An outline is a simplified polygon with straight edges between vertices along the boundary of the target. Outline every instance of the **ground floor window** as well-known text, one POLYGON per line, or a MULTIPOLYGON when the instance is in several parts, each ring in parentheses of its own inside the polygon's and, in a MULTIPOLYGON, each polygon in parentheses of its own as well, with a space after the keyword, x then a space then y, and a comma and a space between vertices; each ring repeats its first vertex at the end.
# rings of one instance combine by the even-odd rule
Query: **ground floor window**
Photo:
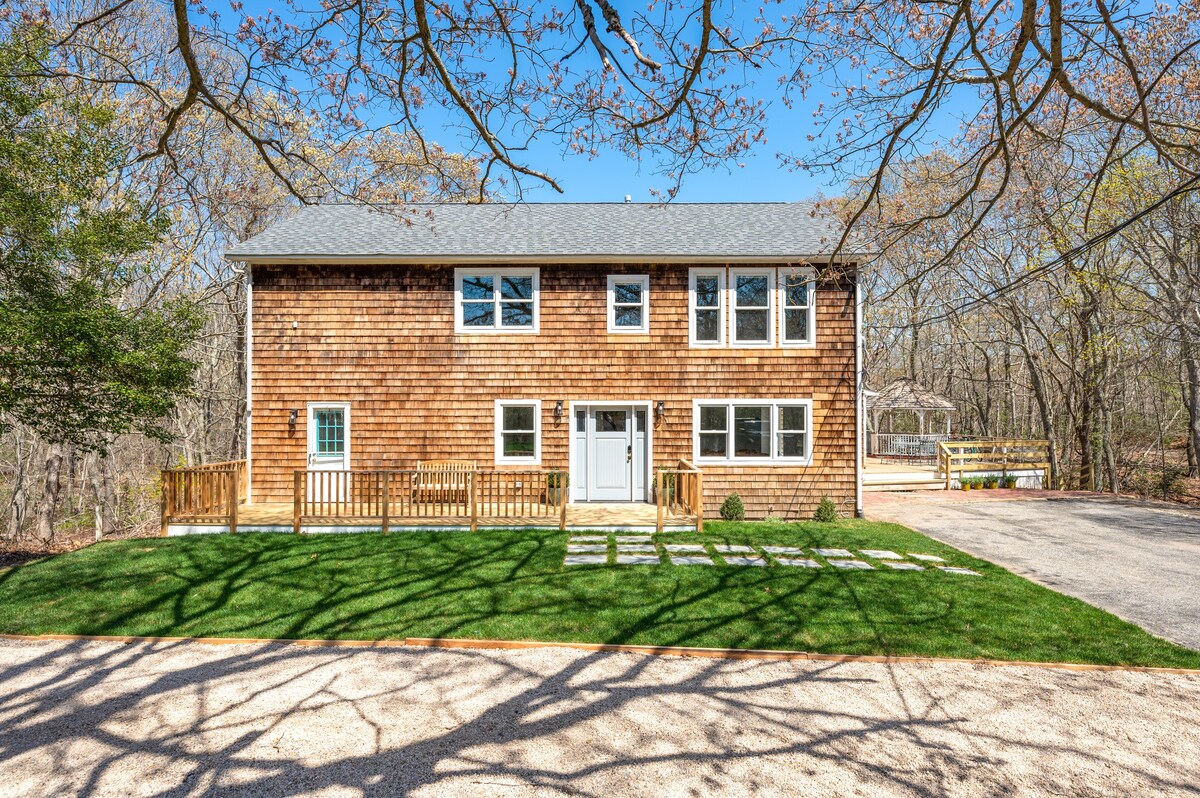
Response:
POLYGON ((506 464, 522 464, 535 465, 540 463, 541 413, 540 400, 497 400, 495 407, 495 462, 506 464))
POLYGON ((811 461, 811 400, 725 400, 715 399, 694 401, 693 426, 693 457, 698 462, 716 463, 805 464, 811 461))

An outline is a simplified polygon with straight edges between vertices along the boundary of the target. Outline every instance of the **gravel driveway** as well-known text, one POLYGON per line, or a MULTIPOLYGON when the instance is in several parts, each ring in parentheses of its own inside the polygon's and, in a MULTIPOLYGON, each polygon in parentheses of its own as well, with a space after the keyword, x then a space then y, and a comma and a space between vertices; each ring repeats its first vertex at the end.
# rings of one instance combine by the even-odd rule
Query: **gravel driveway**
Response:
POLYGON ((782 663, 669 658, 545 649, 514 651, 307 648, 279 645, 0 643, 0 796, 231 795, 595 796, 900 795, 1200 795, 1199 674, 1072 672, 1039 668, 952 664, 782 663))
POLYGON ((1000 491, 978 500, 955 493, 870 494, 865 510, 868 518, 896 521, 1068 595, 1075 596, 1133 622, 1155 634, 1195 649, 1200 649, 1200 514, 1193 510, 1094 495, 1054 494, 1035 500, 1008 500, 1023 493, 1000 491))

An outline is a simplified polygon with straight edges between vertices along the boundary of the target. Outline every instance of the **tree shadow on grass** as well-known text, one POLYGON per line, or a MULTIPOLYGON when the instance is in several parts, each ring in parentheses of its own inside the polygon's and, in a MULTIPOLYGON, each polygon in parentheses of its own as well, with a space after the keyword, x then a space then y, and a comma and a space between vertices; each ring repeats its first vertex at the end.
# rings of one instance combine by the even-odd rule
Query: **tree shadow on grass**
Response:
MULTIPOLYGON (((1006 770, 1009 762, 1026 758, 1047 791, 1077 792, 1080 774, 1118 770, 1129 788, 1164 793, 1190 790, 1187 757, 1152 751, 1132 766, 1126 754, 1143 740, 1088 747, 1066 734, 1033 741, 1021 726, 1003 722, 1007 713, 1067 689, 1100 695, 1106 684, 1060 674, 1049 687, 1011 678, 988 700, 984 718, 953 705, 960 692, 980 689, 969 670, 944 683, 935 668, 684 660, 567 651, 375 650, 316 649, 282 645, 205 646, 193 643, 119 645, 82 642, 0 646, 0 761, 7 763, 7 787, 33 795, 96 795, 135 791, 151 795, 283 795, 326 792, 371 795, 494 794, 515 786, 539 787, 553 793, 605 796, 626 792, 780 794, 825 789, 938 796, 974 784, 993 794, 1030 785, 1006 770)), ((1179 686, 1162 694, 1175 709, 1188 704, 1179 686)), ((1064 733, 1079 719, 1059 718, 1064 733)))

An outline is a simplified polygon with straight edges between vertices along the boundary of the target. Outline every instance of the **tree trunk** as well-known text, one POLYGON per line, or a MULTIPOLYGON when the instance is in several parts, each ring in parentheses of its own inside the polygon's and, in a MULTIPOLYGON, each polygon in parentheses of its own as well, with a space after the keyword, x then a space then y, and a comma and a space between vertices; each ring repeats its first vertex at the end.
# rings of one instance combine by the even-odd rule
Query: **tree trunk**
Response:
POLYGON ((55 444, 50 447, 45 464, 45 477, 43 495, 37 509, 35 521, 35 534, 42 543, 47 544, 54 538, 54 520, 58 507, 62 486, 62 467, 64 454, 62 445, 55 444))

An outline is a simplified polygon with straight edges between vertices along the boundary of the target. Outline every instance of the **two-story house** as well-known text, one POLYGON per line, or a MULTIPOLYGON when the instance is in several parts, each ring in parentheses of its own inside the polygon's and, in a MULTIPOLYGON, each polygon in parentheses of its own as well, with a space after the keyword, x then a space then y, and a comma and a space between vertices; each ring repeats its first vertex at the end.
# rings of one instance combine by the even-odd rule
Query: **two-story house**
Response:
POLYGON ((841 230, 807 203, 591 204, 424 204, 389 213, 346 205, 310 207, 230 250, 228 258, 245 264, 249 288, 249 502, 291 502, 298 470, 412 469, 421 461, 459 460, 492 470, 550 468, 569 471, 569 503, 652 501, 656 468, 687 462, 703 473, 703 508, 710 518, 732 491, 743 497, 748 517, 807 518, 824 495, 851 513, 859 506, 859 314, 854 253, 830 260, 841 230))

